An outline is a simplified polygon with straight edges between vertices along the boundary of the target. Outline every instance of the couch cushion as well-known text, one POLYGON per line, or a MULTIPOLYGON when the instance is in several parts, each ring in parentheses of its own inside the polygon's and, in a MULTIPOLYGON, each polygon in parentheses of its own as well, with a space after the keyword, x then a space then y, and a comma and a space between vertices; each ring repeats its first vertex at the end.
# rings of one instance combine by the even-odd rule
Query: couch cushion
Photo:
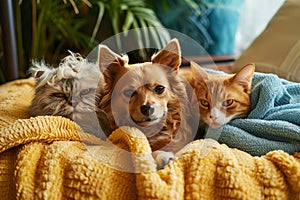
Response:
POLYGON ((277 74, 281 77, 294 81, 300 81, 300 28, 299 24, 300 18, 300 0, 287 0, 270 21, 266 28, 240 56, 234 63, 232 68, 234 72, 238 71, 243 66, 251 62, 256 63, 256 71, 261 72, 273 73, 277 74))

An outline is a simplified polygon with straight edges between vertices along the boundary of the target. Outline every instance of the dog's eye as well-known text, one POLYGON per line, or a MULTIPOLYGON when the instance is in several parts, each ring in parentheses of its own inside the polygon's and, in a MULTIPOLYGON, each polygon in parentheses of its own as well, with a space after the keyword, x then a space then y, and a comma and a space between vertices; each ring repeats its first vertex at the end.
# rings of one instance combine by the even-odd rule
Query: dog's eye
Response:
POLYGON ((128 96, 128 98, 133 96, 136 95, 136 91, 135 91, 131 89, 128 89, 123 92, 123 93, 127 98, 128 96))
POLYGON ((222 105, 223 107, 227 107, 231 106, 234 102, 234 100, 233 99, 229 99, 224 101, 223 100, 222 105))
POLYGON ((165 87, 160 85, 159 85, 154 88, 154 92, 158 94, 162 94, 165 90, 165 87))

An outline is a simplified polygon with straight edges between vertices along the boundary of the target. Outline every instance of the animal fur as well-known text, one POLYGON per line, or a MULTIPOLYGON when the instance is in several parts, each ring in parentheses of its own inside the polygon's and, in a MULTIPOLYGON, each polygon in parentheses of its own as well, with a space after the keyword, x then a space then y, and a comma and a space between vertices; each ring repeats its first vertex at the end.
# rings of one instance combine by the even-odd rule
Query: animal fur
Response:
POLYGON ((159 166, 162 166, 172 159, 175 153, 191 140, 193 132, 191 127, 188 122, 191 118, 190 106, 191 104, 186 89, 186 84, 183 78, 178 74, 178 70, 181 63, 181 55, 179 43, 175 38, 167 44, 168 45, 156 54, 152 56, 151 62, 132 64, 128 64, 128 56, 120 56, 113 52, 106 46, 100 45, 99 50, 99 64, 104 76, 105 82, 104 94, 99 106, 107 113, 113 130, 121 126, 133 126, 137 127, 146 135, 157 161, 159 166))

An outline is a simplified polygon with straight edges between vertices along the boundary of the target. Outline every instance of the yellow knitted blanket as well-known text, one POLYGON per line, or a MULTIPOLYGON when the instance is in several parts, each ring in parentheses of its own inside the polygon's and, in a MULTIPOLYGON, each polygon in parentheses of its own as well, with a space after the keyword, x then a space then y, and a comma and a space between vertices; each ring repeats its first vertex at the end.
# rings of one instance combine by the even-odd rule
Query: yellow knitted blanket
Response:
POLYGON ((115 131, 109 138, 112 143, 108 141, 102 141, 84 132, 73 121, 60 117, 37 117, 29 119, 27 110, 33 95, 34 79, 24 79, 1 85, 0 87, 0 199, 131 199, 243 199, 300 199, 300 152, 290 155, 280 150, 270 152, 262 157, 254 157, 242 151, 230 148, 213 140, 198 140, 189 144, 177 154, 175 159, 170 162, 164 169, 157 171, 155 162, 151 156, 151 150, 145 136, 135 128, 123 127, 115 131))

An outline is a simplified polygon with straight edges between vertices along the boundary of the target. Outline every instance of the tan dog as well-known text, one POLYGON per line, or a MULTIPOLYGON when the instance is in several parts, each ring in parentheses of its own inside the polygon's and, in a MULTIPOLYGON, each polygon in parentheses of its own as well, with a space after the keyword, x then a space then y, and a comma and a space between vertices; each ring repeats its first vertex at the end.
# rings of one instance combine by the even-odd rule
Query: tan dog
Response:
POLYGON ((120 56, 111 51, 107 46, 100 45, 99 50, 99 63, 101 71, 103 72, 106 85, 104 89, 104 94, 99 106, 107 113, 113 130, 121 126, 133 126, 138 128, 145 134, 148 139, 159 168, 163 167, 166 164, 173 158, 175 153, 193 139, 191 127, 187 122, 191 117, 190 108, 190 103, 186 90, 186 86, 183 78, 178 74, 178 70, 181 63, 181 55, 179 43, 175 38, 160 51, 156 54, 152 56, 151 62, 135 64, 128 64, 128 57, 124 56, 120 56))

